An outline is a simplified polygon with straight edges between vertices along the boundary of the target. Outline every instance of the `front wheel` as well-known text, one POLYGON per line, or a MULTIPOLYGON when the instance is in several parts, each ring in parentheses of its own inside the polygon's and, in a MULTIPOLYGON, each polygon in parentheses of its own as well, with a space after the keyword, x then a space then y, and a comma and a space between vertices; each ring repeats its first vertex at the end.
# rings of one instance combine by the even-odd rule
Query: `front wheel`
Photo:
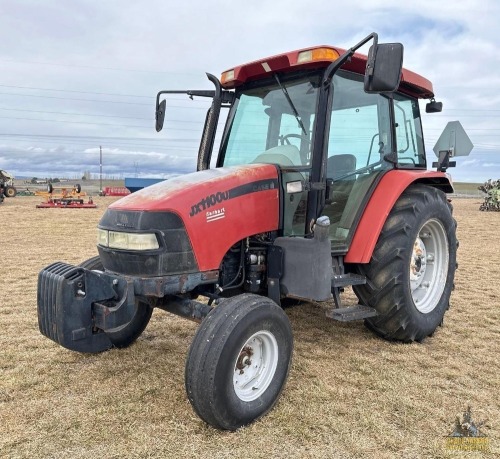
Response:
MULTIPOLYGON (((112 331, 107 331, 105 332, 114 346, 118 348, 124 348, 130 346, 140 336, 147 326, 151 318, 153 310, 147 303, 139 302, 135 314, 130 322, 112 331)), ((81 263, 79 266, 89 270, 105 271, 99 256, 96 256, 81 263)))
POLYGON ((366 265, 359 265, 358 271, 367 277, 367 284, 352 287, 361 303, 376 308, 378 315, 365 321, 366 325, 377 334, 387 339, 398 340, 406 342, 419 341, 432 334, 442 322, 445 313, 448 308, 455 274, 457 245, 456 232, 456 223, 452 216, 452 209, 443 192, 433 187, 421 185, 412 185, 401 195, 388 217, 377 242, 370 263, 366 265))
POLYGON ((206 422, 219 429, 233 430, 250 423, 264 415, 274 406, 280 395, 287 379, 291 361, 293 342, 292 330, 288 318, 281 308, 270 299, 252 294, 242 294, 223 301, 210 312, 201 324, 194 338, 186 361, 185 384, 188 397, 196 413, 206 422))

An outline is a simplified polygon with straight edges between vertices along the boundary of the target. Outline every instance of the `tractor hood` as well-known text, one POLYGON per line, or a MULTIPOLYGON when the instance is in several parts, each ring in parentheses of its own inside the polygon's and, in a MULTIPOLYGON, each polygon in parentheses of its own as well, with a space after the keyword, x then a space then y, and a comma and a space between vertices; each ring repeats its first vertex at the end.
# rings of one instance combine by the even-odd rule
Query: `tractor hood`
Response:
MULTIPOLYGON (((151 213, 159 216, 153 220, 166 222, 174 213, 184 226, 200 271, 218 269, 225 253, 237 242, 252 235, 277 230, 279 226, 279 187, 277 166, 268 164, 252 164, 212 169, 191 173, 155 184, 125 197, 110 205, 101 221, 100 227, 112 228, 111 222, 120 222, 120 214, 134 215, 138 218, 126 218, 130 221, 140 222, 151 221, 151 213), (169 214, 161 218, 159 214, 169 214)), ((146 230, 143 224, 125 226, 138 231, 146 230)), ((164 232, 169 228, 147 226, 152 229, 164 232)))

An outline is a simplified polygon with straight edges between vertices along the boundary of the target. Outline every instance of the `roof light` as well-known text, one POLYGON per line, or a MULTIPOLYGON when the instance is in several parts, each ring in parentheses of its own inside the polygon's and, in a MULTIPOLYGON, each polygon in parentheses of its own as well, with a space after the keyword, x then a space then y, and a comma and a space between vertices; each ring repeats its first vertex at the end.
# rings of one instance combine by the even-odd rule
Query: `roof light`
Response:
POLYGON ((316 61, 333 61, 339 57, 339 53, 335 50, 331 48, 316 48, 309 50, 303 51, 298 54, 297 63, 298 64, 316 61))
POLYGON ((230 70, 229 70, 221 74, 221 83, 224 84, 227 82, 234 80, 235 76, 234 73, 234 69, 230 70))
POLYGON ((266 72, 271 72, 271 68, 267 62, 265 62, 261 64, 263 68, 266 72))

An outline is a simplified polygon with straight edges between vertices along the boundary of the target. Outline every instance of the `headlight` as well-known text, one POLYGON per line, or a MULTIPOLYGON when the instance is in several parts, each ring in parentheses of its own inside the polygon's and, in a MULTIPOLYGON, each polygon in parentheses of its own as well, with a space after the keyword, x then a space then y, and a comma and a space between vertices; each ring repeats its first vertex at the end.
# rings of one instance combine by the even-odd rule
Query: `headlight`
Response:
POLYGON ((108 247, 108 230, 98 229, 97 236, 97 244, 106 247, 108 247))
POLYGON ((114 249, 130 250, 134 250, 138 251, 143 250, 154 250, 159 248, 159 244, 156 235, 153 233, 133 233, 110 231, 98 229, 98 234, 97 243, 102 246, 114 249))

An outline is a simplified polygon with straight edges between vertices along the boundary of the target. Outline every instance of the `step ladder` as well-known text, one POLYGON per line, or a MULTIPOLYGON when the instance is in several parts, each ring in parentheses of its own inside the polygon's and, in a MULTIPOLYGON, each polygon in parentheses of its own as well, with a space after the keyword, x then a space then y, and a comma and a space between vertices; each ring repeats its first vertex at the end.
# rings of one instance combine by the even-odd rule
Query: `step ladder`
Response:
POLYGON ((366 277, 358 274, 350 273, 345 273, 342 258, 338 257, 333 257, 332 292, 334 303, 334 307, 326 312, 326 316, 331 319, 344 322, 360 320, 378 315, 376 310, 370 307, 358 304, 353 306, 343 307, 340 294, 345 286, 359 285, 366 284, 366 277))

